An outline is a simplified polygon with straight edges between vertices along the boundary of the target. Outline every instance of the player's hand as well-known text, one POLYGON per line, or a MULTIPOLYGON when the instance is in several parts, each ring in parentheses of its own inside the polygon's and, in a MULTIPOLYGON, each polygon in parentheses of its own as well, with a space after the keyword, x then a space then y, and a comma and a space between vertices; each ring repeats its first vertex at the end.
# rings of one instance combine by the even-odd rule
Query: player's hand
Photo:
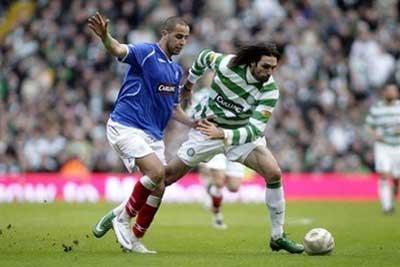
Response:
POLYGON ((108 34, 108 29, 107 29, 109 21, 108 19, 105 20, 99 12, 96 12, 96 15, 92 16, 88 19, 88 27, 98 36, 102 39, 102 40, 106 38, 108 34))
POLYGON ((197 123, 196 130, 200 131, 201 133, 205 135, 210 139, 224 139, 224 133, 222 129, 217 127, 217 126, 206 119, 205 120, 201 120, 197 123))

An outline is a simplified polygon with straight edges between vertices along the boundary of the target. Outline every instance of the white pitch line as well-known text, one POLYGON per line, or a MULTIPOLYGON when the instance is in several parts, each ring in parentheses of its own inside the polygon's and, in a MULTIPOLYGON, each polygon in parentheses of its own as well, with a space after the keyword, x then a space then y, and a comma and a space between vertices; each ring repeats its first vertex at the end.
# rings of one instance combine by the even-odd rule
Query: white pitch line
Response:
POLYGON ((294 225, 310 225, 314 220, 311 218, 303 217, 305 218, 288 218, 287 220, 287 224, 294 225))

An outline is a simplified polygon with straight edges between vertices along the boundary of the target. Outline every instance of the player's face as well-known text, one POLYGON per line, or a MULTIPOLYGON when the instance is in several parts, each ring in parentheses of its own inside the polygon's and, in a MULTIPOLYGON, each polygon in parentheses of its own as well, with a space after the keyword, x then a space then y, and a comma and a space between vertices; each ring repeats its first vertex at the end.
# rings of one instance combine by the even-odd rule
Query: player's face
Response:
POLYGON ((399 90, 397 86, 393 84, 390 84, 385 87, 384 93, 383 95, 386 101, 389 102, 399 99, 399 90))
POLYGON ((168 48, 170 54, 173 55, 178 55, 186 44, 189 36, 189 28, 187 25, 177 24, 175 27, 174 31, 168 33, 167 44, 167 50, 168 48))
POLYGON ((267 82, 270 77, 273 73, 278 63, 278 61, 276 57, 272 56, 262 56, 260 60, 256 63, 252 63, 250 67, 252 75, 259 81, 262 82, 267 82))

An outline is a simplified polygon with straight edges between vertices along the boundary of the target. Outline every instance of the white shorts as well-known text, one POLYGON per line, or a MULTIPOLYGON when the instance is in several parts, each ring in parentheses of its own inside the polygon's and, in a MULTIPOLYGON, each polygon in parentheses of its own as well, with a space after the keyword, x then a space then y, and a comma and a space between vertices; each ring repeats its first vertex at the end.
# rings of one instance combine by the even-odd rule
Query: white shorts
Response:
POLYGON ((243 163, 249 154, 258 146, 266 146, 266 142, 264 137, 259 138, 253 142, 235 146, 228 146, 224 144, 223 140, 213 140, 209 139, 199 131, 191 129, 188 136, 188 139, 182 144, 177 153, 178 156, 187 166, 194 167, 198 165, 202 162, 206 162, 212 159, 215 155, 220 154, 225 154, 228 160, 243 163))
POLYGON ((135 158, 140 158, 148 155, 154 152, 160 160, 164 165, 166 164, 165 160, 164 151, 164 144, 162 140, 157 140, 152 137, 140 129, 126 126, 120 124, 109 119, 107 123, 107 128, 106 132, 107 138, 110 144, 113 148, 118 154, 122 160, 129 172, 133 171, 135 164, 135 158))
POLYGON ((205 167, 209 169, 225 171, 225 174, 232 177, 240 179, 244 177, 244 167, 241 163, 230 161, 228 160, 224 154, 218 154, 215 156, 209 161, 204 164, 205 167))
POLYGON ((374 146, 375 168, 377 173, 390 173, 393 177, 398 178, 400 177, 400 146, 389 145, 384 143, 376 142, 374 146))

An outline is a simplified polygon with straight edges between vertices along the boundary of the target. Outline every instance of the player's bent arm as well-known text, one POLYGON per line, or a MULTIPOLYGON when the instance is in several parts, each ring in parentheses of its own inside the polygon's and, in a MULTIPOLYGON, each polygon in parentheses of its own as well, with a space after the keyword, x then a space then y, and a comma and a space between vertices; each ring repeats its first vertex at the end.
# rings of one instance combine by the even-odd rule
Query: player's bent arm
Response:
POLYGON ((173 119, 181 123, 190 127, 193 127, 195 123, 192 119, 188 118, 190 117, 185 113, 180 105, 176 105, 173 112, 172 116, 172 120, 173 119))
POLYGON ((112 55, 116 57, 121 59, 125 57, 128 53, 128 49, 127 45, 119 43, 119 42, 110 35, 110 33, 106 33, 108 34, 103 38, 102 37, 102 42, 107 51, 112 55))

